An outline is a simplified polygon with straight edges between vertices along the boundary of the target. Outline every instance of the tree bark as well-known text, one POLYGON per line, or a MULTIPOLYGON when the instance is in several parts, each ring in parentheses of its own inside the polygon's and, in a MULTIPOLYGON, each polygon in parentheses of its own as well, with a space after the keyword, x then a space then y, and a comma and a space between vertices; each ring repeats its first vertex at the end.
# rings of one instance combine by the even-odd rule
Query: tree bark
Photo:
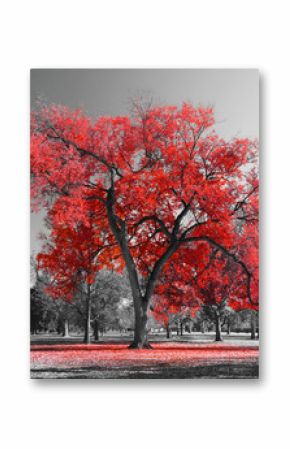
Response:
POLYGON ((63 336, 65 337, 69 337, 69 322, 66 318, 64 321, 64 329, 63 336))
POLYGON ((90 284, 87 284, 87 288, 86 307, 86 313, 85 326, 85 330, 84 343, 89 344, 90 344, 90 340, 91 320, 91 288, 90 284))
POLYGON ((222 341, 221 330, 221 323, 220 316, 217 312, 215 319, 216 331, 216 339, 214 340, 218 341, 222 341))
POLYGON ((256 338, 256 319, 255 312, 253 311, 251 311, 251 340, 255 340, 256 338))
POLYGON ((93 328, 94 336, 94 340, 97 341, 99 340, 99 324, 97 319, 94 320, 93 328))
POLYGON ((152 349, 152 348, 148 340, 148 332, 147 328, 148 316, 147 307, 146 303, 140 303, 139 299, 134 302, 135 319, 134 332, 134 338, 133 342, 129 346, 130 349, 152 349))
POLYGON ((180 326, 180 335, 183 336, 183 324, 181 321, 180 326))
POLYGON ((228 322, 227 331, 227 335, 230 335, 231 333, 231 324, 232 323, 228 322))
POLYGON ((167 339, 170 339, 172 335, 170 326, 169 323, 166 327, 166 333, 167 339))

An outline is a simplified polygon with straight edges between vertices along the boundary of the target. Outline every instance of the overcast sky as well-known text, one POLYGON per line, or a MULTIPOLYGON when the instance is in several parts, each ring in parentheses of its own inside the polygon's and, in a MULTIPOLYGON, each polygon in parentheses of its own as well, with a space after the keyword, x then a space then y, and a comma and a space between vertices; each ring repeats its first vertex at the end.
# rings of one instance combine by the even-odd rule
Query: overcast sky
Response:
MULTIPOLYGON (((184 101, 190 101, 195 104, 210 105, 214 106, 217 123, 215 128, 222 137, 229 139, 234 136, 254 138, 258 138, 259 132, 259 74, 257 70, 250 69, 108 69, 32 69, 31 74, 31 108, 39 97, 50 103, 64 104, 72 108, 81 108, 92 116, 107 115, 118 115, 127 114, 129 110, 129 98, 138 95, 152 96, 156 103, 179 105, 184 101)), ((31 248, 33 252, 40 250, 40 244, 37 237, 43 227, 42 221, 44 213, 33 214, 31 216, 31 248)))

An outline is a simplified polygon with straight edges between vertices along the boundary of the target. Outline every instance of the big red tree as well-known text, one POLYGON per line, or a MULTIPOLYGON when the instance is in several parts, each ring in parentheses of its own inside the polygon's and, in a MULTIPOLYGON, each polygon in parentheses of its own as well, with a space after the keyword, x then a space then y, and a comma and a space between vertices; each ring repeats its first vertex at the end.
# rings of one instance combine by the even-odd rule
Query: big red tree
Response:
POLYGON ((209 251, 204 251, 205 246, 217 248, 241 266, 245 272, 248 294, 250 295, 251 274, 245 263, 240 261, 233 249, 236 233, 236 220, 243 210, 243 201, 257 192, 249 177, 251 166, 255 164, 256 143, 246 139, 223 140, 213 131, 214 117, 212 109, 192 106, 184 103, 180 109, 176 107, 153 107, 145 109, 137 103, 133 117, 100 117, 94 122, 79 111, 70 111, 65 107, 49 106, 32 113, 31 124, 32 131, 31 142, 32 194, 35 208, 41 204, 48 208, 53 207, 60 221, 72 226, 85 220, 85 211, 89 203, 93 202, 95 214, 101 221, 104 230, 109 228, 121 251, 128 273, 134 301, 135 321, 135 332, 132 347, 139 348, 150 347, 147 338, 147 320, 152 294, 163 267, 173 254, 182 247, 194 246, 197 259, 205 259, 209 251))

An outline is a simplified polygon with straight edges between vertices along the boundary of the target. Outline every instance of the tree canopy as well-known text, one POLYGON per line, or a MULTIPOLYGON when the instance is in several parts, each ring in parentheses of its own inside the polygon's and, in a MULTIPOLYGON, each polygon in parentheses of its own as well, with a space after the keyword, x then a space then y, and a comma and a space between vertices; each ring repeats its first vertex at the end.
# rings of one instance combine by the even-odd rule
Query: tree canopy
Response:
POLYGON ((214 113, 213 108, 195 107, 187 102, 180 106, 145 107, 136 102, 132 116, 116 117, 99 117, 94 121, 80 111, 70 111, 67 107, 54 105, 42 107, 31 114, 31 159, 33 208, 46 207, 54 218, 54 226, 70 228, 72 233, 84 226, 96 234, 88 236, 91 251, 97 251, 100 246, 116 246, 127 269, 134 301, 135 319, 134 347, 147 347, 146 326, 152 295, 163 270, 172 257, 180 261, 180 271, 183 262, 193 269, 203 270, 211 260, 212 251, 217 251, 239 267, 239 274, 246 288, 246 295, 250 303, 257 303, 257 252, 243 250, 245 243, 257 239, 258 199, 257 142, 246 138, 237 138, 227 141, 217 135, 214 129, 214 113))

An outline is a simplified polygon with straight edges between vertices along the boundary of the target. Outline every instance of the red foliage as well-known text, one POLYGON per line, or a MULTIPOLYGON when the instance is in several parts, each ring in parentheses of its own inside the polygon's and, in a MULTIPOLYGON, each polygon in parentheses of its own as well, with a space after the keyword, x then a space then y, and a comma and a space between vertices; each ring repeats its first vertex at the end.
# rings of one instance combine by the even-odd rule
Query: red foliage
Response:
POLYGON ((95 369, 102 368, 122 368, 131 369, 135 367, 152 367, 167 364, 168 366, 177 367, 195 366, 212 363, 232 363, 245 360, 250 361, 256 361, 258 357, 258 349, 254 347, 250 348, 246 348, 238 346, 221 345, 205 345, 167 344, 163 343, 161 344, 153 344, 154 351, 127 350, 126 345, 79 345, 67 347, 62 346, 56 349, 51 347, 32 347, 31 356, 31 368, 34 369, 58 368, 56 369, 75 368, 82 368, 82 367, 95 369))
POLYGON ((237 311, 248 309, 258 310, 259 304, 258 289, 259 291, 258 248, 257 226, 248 225, 242 235, 237 235, 236 250, 240 260, 244 262, 250 271, 251 276, 250 280, 242 267, 230 258, 226 257, 223 252, 217 250, 211 251, 209 247, 205 248, 199 246, 176 252, 164 269, 155 292, 152 310, 155 318, 167 324, 171 314, 176 314, 180 313, 195 316, 196 312, 204 305, 217 307, 228 306, 237 311), (196 251, 202 251, 203 258, 196 257, 196 251), (251 297, 247 294, 250 281, 251 297))
POLYGON ((49 284, 45 291, 52 297, 65 299, 69 301, 73 299, 81 283, 87 284, 94 284, 96 273, 104 267, 109 268, 119 269, 123 266, 119 251, 115 244, 110 241, 109 236, 100 230, 97 226, 98 220, 95 219, 95 215, 92 209, 84 212, 89 213, 82 222, 74 226, 69 226, 62 221, 59 216, 60 211, 57 207, 51 211, 49 215, 51 228, 51 233, 48 241, 44 247, 43 252, 37 255, 38 269, 43 271, 49 275, 49 284))
MULTIPOLYGON (((132 269, 132 262, 139 275, 145 282, 145 289, 148 294, 147 301, 167 259, 172 258, 176 278, 172 287, 181 288, 177 283, 182 281, 184 289, 192 271, 202 270, 208 262, 213 249, 219 249, 222 254, 240 265, 240 270, 244 271, 244 283, 247 287, 246 296, 254 295, 252 302, 257 302, 257 252, 250 249, 250 242, 257 239, 257 212, 258 208, 257 189, 257 143, 248 139, 234 139, 228 142, 220 138, 213 129, 214 121, 213 110, 184 103, 180 109, 173 106, 144 109, 136 104, 136 114, 131 117, 100 117, 94 122, 80 111, 70 111, 67 107, 49 106, 33 113, 31 121, 31 158, 33 207, 44 205, 50 209, 56 232, 64 225, 68 227, 61 231, 59 247, 67 240, 65 233, 81 232, 80 244, 85 246, 85 253, 98 248, 100 236, 105 233, 108 242, 117 242, 125 259, 127 269, 132 269), (93 209, 93 224, 89 224, 89 218, 93 209)), ((76 270, 79 262, 73 256, 65 261, 65 275, 76 270)), ((138 282, 133 269, 130 281, 138 282)), ((184 291, 182 297, 185 303, 190 296, 184 291)), ((206 273, 199 282, 208 282, 206 273)), ((165 282, 169 281, 167 272, 165 282)))

